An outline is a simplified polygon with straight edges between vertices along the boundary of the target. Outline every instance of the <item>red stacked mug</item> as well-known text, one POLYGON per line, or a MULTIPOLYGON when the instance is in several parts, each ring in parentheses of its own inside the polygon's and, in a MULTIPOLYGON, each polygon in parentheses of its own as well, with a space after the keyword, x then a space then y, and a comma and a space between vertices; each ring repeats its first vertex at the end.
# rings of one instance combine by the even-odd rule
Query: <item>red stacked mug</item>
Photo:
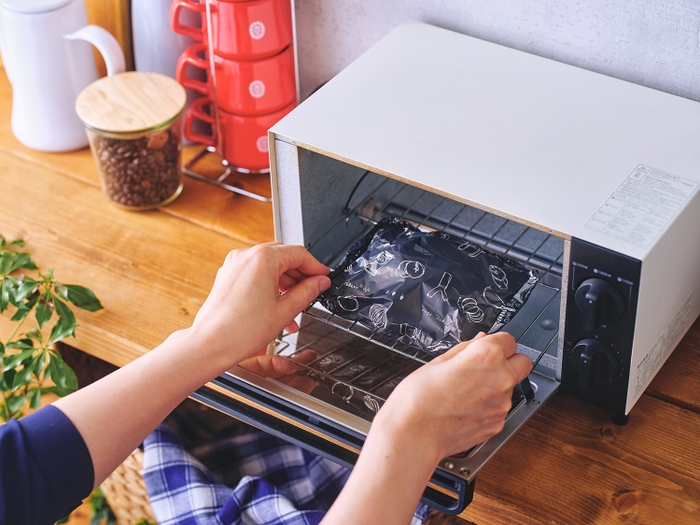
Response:
POLYGON ((176 76, 181 85, 206 95, 189 106, 184 119, 185 137, 191 141, 213 146, 220 142, 222 157, 237 168, 256 173, 269 168, 267 130, 293 108, 297 102, 294 54, 292 42, 291 0, 210 0, 212 50, 208 44, 208 32, 205 0, 177 0, 171 6, 171 26, 175 32, 192 37, 196 42, 183 53, 178 62, 176 76), (180 24, 180 13, 183 8, 202 14, 202 28, 197 28, 180 24), (212 124, 212 135, 206 135, 193 130, 193 124, 197 119, 212 124), (188 77, 187 72, 190 67, 199 68, 207 72, 207 81, 201 81, 188 77), (221 137, 217 136, 213 99, 218 107, 218 127, 221 137), (216 91, 210 73, 211 58, 213 58, 216 80, 216 91))

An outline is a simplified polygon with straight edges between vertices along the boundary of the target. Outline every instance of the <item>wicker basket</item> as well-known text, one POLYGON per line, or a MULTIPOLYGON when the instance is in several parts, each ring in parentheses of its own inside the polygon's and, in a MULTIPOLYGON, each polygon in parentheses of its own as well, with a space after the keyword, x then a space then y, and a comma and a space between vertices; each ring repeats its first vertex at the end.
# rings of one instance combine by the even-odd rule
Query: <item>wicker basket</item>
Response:
POLYGON ((143 466, 143 452, 137 449, 101 484, 101 489, 117 520, 118 525, 133 525, 144 518, 148 519, 151 523, 156 523, 150 504, 145 484, 142 476, 143 466))

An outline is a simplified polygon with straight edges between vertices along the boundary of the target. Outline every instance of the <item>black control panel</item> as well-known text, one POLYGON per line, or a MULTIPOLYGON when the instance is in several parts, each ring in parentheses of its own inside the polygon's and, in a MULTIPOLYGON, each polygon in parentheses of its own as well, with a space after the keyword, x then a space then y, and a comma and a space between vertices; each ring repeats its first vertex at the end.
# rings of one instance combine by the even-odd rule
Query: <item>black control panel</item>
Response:
POLYGON ((629 380, 632 346, 635 323, 641 266, 641 261, 572 237, 571 243, 561 388, 566 393, 611 411, 617 418, 623 418, 629 380))

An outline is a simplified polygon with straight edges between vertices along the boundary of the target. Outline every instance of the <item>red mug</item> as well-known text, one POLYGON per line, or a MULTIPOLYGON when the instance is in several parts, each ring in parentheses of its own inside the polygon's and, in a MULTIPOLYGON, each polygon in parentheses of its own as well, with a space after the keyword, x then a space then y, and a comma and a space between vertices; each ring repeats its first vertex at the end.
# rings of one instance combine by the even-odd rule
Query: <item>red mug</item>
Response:
MULTIPOLYGON (((237 61, 214 56, 216 75, 216 99, 219 109, 240 115, 257 115, 271 113, 288 105, 296 100, 296 86, 293 48, 289 45, 284 51, 271 57, 257 61, 237 61)), ((207 49, 206 44, 191 44, 181 56, 176 67, 176 78, 183 86, 213 98, 211 79, 205 82, 187 77, 188 65, 209 72, 209 58, 200 58, 200 52, 206 57, 207 49)))
MULTIPOLYGON (((219 56, 236 60, 255 60, 275 55, 292 43, 291 0, 251 0, 245 1, 211 0, 211 11, 214 54, 219 56)), ((192 0, 178 0, 172 4, 170 14, 171 28, 177 33, 189 36, 198 42, 207 43, 205 3, 198 3, 192 0), (185 25, 180 22, 180 13, 183 8, 202 14, 202 29, 185 25)))
MULTIPOLYGON (((222 157, 235 167, 255 172, 259 172, 269 168, 268 143, 268 130, 296 106, 296 101, 281 109, 269 114, 254 116, 242 116, 219 110, 219 124, 222 136, 222 157)), ((206 106, 212 107, 211 101, 206 98, 199 98, 186 111, 184 121, 184 135, 188 140, 210 146, 216 146, 217 140, 215 129, 215 116, 203 111, 206 106), (192 126, 197 119, 212 124, 213 135, 207 135, 193 131, 192 126)))

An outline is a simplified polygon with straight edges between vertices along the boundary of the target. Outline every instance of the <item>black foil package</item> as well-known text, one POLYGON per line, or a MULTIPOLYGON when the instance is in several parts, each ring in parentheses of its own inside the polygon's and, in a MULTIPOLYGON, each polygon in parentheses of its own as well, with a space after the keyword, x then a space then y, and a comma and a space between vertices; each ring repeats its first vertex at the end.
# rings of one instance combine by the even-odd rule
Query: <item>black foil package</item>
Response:
POLYGON ((381 220, 366 236, 354 244, 339 266, 330 275, 331 287, 318 298, 322 305, 336 315, 358 322, 369 329, 434 354, 442 353, 459 342, 470 339, 481 331, 491 333, 500 330, 517 312, 525 302, 538 281, 537 272, 528 270, 519 263, 443 232, 423 232, 411 224, 391 218, 381 220))

